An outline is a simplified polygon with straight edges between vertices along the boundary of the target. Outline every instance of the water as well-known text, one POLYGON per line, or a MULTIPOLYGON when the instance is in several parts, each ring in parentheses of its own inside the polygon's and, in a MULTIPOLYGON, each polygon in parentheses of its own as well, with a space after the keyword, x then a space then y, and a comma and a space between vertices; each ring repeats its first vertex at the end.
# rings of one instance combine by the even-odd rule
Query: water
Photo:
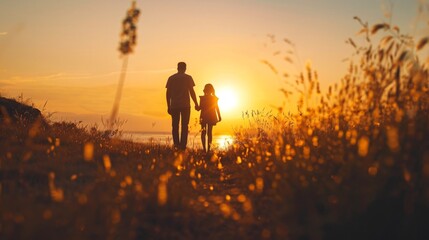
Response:
MULTIPOLYGON (((123 132, 122 138, 127 140, 131 140, 135 142, 144 143, 158 144, 165 145, 172 145, 173 143, 171 133, 165 132, 123 132)), ((226 149, 233 144, 234 138, 232 135, 225 134, 221 135, 213 135, 213 148, 226 149)), ((190 133, 188 137, 188 147, 193 148, 202 148, 201 137, 200 133, 194 134, 196 133, 190 133)))

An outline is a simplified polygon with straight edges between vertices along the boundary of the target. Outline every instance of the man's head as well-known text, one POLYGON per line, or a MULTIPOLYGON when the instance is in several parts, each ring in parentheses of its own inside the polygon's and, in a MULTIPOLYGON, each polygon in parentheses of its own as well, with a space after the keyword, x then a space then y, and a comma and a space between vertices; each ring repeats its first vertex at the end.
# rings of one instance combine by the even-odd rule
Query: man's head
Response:
POLYGON ((179 62, 177 68, 178 71, 181 72, 185 72, 186 70, 186 63, 184 62, 179 62))

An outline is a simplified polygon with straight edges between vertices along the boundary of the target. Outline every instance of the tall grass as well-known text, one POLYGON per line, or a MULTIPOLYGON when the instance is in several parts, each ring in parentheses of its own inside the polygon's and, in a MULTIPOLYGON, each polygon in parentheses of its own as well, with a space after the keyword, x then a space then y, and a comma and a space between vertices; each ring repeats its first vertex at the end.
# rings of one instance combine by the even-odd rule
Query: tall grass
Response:
POLYGON ((108 130, 112 131, 119 112, 120 101, 122 96, 122 92, 127 70, 128 62, 128 58, 129 54, 133 53, 135 47, 137 42, 137 28, 136 26, 140 12, 136 5, 136 1, 132 1, 132 4, 129 10, 128 10, 125 18, 122 22, 122 30, 121 34, 119 50, 123 58, 123 62, 120 75, 115 98, 110 118, 108 121, 108 130))
MULTIPOLYGON (((280 233, 276 228, 285 225, 293 228, 288 233, 296 237, 305 236, 311 239, 329 238, 342 239, 380 239, 384 238, 405 239, 423 239, 418 234, 428 235, 427 226, 424 222, 423 212, 427 215, 429 207, 429 83, 427 62, 421 62, 420 57, 427 57, 425 50, 429 37, 416 39, 400 32, 399 28, 383 23, 370 26, 359 18, 355 18, 360 24, 364 45, 360 46, 351 39, 347 41, 356 51, 348 71, 339 84, 329 87, 327 93, 320 92, 317 73, 309 65, 287 89, 282 89, 286 98, 296 91, 298 114, 284 113, 281 107, 278 114, 258 112, 252 116, 246 115, 255 126, 249 129, 242 129, 237 134, 238 141, 235 152, 240 161, 247 163, 250 170, 249 186, 255 186, 258 178, 264 180, 264 195, 271 195, 270 199, 264 200, 273 207, 265 217, 273 226, 270 231, 280 233)), ((280 73, 274 65, 265 62, 276 74, 280 73)))

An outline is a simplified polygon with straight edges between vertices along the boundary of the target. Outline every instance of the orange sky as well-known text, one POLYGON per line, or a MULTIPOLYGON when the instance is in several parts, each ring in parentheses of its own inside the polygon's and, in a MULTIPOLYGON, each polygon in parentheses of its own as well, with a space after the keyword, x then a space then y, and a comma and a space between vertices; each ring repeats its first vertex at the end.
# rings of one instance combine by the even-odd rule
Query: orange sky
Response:
MULTIPOLYGON (((120 117, 129 121, 123 126, 123 130, 154 131, 170 131, 170 122, 165 103, 165 84, 168 76, 176 72, 177 61, 185 61, 188 65, 188 73, 194 77, 196 95, 201 95, 205 83, 212 83, 217 90, 228 89, 235 93, 237 106, 229 111, 222 111, 224 121, 215 128, 215 133, 231 132, 234 126, 240 125, 242 111, 262 108, 271 109, 282 104, 283 99, 279 89, 284 86, 283 80, 275 76, 260 60, 276 61, 272 54, 276 50, 287 51, 286 46, 278 41, 285 37, 295 41, 301 63, 296 66, 282 66, 281 70, 296 73, 309 60, 318 72, 323 86, 339 81, 348 66, 341 60, 350 56, 352 49, 343 42, 349 37, 354 37, 360 26, 352 18, 357 15, 371 23, 387 21, 385 14, 390 8, 389 1, 297 0, 272 0, 268 1, 248 0, 227 0, 209 1, 187 0, 177 1, 160 0, 156 1, 136 1, 142 13, 138 25, 138 41, 135 53, 131 55, 120 108, 120 117), (278 40, 273 44, 266 34, 275 34, 278 40)), ((40 108, 47 102, 44 113, 55 112, 53 119, 93 122, 109 115, 112 106, 122 61, 117 50, 119 40, 120 24, 131 1, 107 0, 83 0, 67 1, 45 0, 32 1, 2 0, 0 11, 0 95, 10 97, 16 97, 22 94, 40 108)), ((397 0, 392 2, 393 21, 406 31, 416 31, 417 1, 397 0)), ((198 130, 194 123, 198 115, 194 110, 191 119, 191 129, 198 130)))

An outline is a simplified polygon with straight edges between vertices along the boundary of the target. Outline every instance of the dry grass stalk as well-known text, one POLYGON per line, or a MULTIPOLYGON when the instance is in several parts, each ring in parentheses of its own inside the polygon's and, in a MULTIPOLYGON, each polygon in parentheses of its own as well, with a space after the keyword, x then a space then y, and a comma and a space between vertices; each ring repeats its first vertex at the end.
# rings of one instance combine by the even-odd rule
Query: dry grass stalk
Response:
POLYGON ((133 52, 137 42, 137 29, 136 25, 140 14, 140 10, 136 6, 136 1, 132 1, 132 6, 127 12, 126 16, 122 23, 123 29, 122 29, 120 45, 119 50, 123 57, 123 62, 120 76, 116 94, 110 118, 108 124, 108 130, 112 131, 116 120, 118 115, 120 102, 122 95, 123 87, 126 76, 127 67, 128 63, 128 55, 133 52))

